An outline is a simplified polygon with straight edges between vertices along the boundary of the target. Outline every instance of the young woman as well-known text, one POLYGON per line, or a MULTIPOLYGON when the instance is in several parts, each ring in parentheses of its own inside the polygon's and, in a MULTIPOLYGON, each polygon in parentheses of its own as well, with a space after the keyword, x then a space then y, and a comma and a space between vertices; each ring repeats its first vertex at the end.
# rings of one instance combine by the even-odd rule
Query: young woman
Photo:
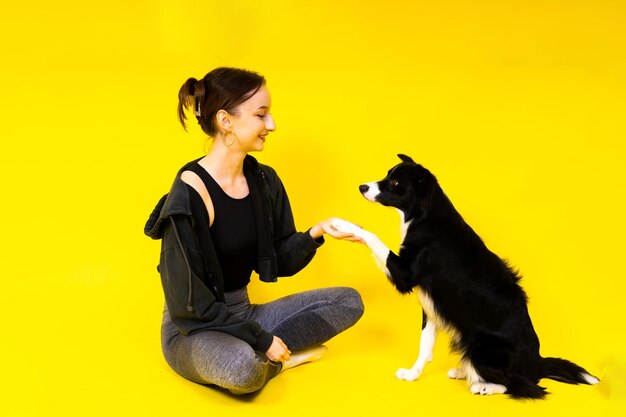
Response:
POLYGON ((363 301, 354 289, 342 287, 319 289, 291 295, 265 304, 252 304, 248 298, 247 287, 253 269, 264 282, 275 282, 278 276, 291 276, 306 266, 324 241, 323 234, 349 241, 360 241, 354 235, 340 233, 330 226, 331 219, 320 222, 305 232, 296 231, 288 197, 280 179, 273 169, 256 161, 248 153, 263 150, 268 134, 276 129, 270 112, 271 98, 263 77, 256 73, 236 68, 216 68, 200 80, 189 78, 179 91, 178 118, 185 129, 186 109, 192 110, 203 131, 213 139, 212 147, 206 156, 185 165, 178 173, 169 193, 161 198, 145 227, 146 235, 163 240, 159 268, 166 302, 162 325, 162 348, 166 361, 175 372, 194 382, 222 387, 238 395, 257 391, 282 370, 319 358, 326 348, 323 343, 354 324, 363 314, 363 301))

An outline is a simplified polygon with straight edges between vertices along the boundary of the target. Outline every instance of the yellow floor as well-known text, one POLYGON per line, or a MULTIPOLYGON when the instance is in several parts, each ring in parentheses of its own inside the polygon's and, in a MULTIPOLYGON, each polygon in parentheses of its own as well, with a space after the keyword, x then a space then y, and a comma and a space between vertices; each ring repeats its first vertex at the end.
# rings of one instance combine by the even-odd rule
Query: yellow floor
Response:
MULTIPOLYGON (((47 302, 45 292, 35 295, 42 304, 42 310, 25 312, 26 324, 13 317, 3 338, 3 416, 122 416, 145 415, 158 416, 233 413, 265 416, 280 415, 382 415, 399 413, 449 415, 519 415, 550 416, 567 411, 571 415, 619 415, 626 409, 624 353, 618 345, 596 345, 596 341, 608 339, 571 323, 564 323, 564 328, 571 332, 566 346, 549 334, 542 338, 544 354, 566 357, 582 365, 602 379, 598 386, 572 386, 547 380, 542 381, 551 393, 546 401, 514 401, 503 396, 483 397, 471 395, 464 383, 446 378, 446 371, 455 365, 455 358, 448 353, 446 335, 438 340, 434 358, 418 381, 410 383, 394 379, 396 368, 410 366, 416 357, 420 323, 419 306, 414 296, 403 297, 394 293, 380 272, 374 271, 355 285, 363 294, 367 312, 356 326, 327 343, 329 350, 322 360, 283 372, 256 395, 237 397, 186 381, 171 371, 161 356, 159 334, 160 297, 157 276, 141 279, 154 284, 142 294, 123 294, 123 285, 94 282, 94 276, 73 277, 82 291, 73 293, 75 299, 55 297, 47 302)), ((297 281, 286 281, 265 292, 266 284, 252 283, 252 296, 261 301, 271 293, 289 293, 297 281)), ((117 283, 137 278, 132 274, 112 277, 117 283)), ((350 282, 325 279, 322 285, 349 284, 350 282)), ((23 305, 17 296, 14 307, 18 310, 23 305)))

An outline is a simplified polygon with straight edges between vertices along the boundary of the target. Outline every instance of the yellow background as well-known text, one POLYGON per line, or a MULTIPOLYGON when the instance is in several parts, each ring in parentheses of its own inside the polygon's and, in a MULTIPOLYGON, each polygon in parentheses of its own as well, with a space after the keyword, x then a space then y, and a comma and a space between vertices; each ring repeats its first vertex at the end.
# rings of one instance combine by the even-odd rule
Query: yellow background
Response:
POLYGON ((1 416, 166 415, 467 415, 613 415, 626 408, 626 359, 624 343, 624 146, 626 98, 626 4, 611 0, 355 1, 36 1, 2 2, 0 15, 1 69, 1 130, 2 232, 0 306, 1 416), (161 356, 159 334, 162 294, 156 269, 160 244, 142 235, 144 221, 182 164, 202 154, 205 141, 197 125, 186 134, 175 119, 176 92, 188 76, 200 77, 214 67, 224 65, 253 69, 267 76, 278 130, 269 136, 264 153, 254 155, 277 170, 285 182, 301 231, 329 216, 345 217, 375 232, 393 248, 398 245, 398 218, 395 211, 368 203, 358 194, 357 185, 381 178, 401 151, 431 169, 461 213, 494 251, 520 269, 544 355, 569 358, 603 379, 597 387, 576 387, 543 380, 552 395, 544 402, 516 402, 503 397, 483 398, 470 395, 463 382, 447 380, 445 371, 456 364, 442 336, 433 360, 417 383, 395 380, 395 369, 414 363, 419 339, 420 313, 416 297, 396 295, 363 246, 329 240, 306 271, 276 284, 252 283, 252 299, 262 302, 297 290, 347 284, 361 291, 367 309, 361 322, 329 343, 329 353, 320 361, 282 374, 257 395, 242 400, 187 381, 172 373, 161 356))

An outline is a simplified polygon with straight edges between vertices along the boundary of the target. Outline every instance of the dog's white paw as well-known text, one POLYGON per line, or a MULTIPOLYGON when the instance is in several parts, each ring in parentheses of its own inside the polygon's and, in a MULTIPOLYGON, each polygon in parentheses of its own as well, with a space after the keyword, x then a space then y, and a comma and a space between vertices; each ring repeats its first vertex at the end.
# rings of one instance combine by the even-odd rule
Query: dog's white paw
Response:
POLYGON ((470 390, 472 394, 489 395, 498 394, 502 394, 506 393, 507 389, 505 386, 497 384, 490 383, 486 383, 480 382, 482 383, 475 383, 470 386, 470 390))
POLYGON ((371 233, 352 223, 342 219, 333 219, 331 222, 331 226, 336 230, 341 233, 351 234, 361 239, 365 242, 371 242, 374 237, 376 236, 371 233))
POLYGON ((345 220, 336 218, 331 221, 331 226, 339 232, 349 234, 353 234, 358 237, 362 237, 362 236, 365 231, 361 228, 354 224, 345 220))
POLYGON ((401 368, 396 371, 396 377, 401 380, 409 381, 409 382, 417 380, 420 376, 422 372, 422 369, 414 369, 412 368, 410 369, 401 368))
POLYGON ((462 380, 466 378, 466 374, 465 373, 462 369, 457 368, 453 368, 448 371, 447 376, 451 379, 462 380))

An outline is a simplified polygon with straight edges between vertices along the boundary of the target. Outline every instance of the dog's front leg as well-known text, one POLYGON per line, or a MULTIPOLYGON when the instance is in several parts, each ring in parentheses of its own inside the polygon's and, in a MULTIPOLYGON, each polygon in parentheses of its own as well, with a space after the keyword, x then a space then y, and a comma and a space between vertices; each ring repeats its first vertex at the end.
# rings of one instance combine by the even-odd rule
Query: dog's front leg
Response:
POLYGON ((392 253, 388 247, 373 233, 367 231, 347 221, 340 219, 334 219, 332 222, 332 226, 337 230, 344 233, 350 233, 357 237, 361 238, 370 249, 378 265, 389 278, 392 278, 386 265, 390 253, 392 253))
MULTIPOLYGON (((437 333, 436 325, 431 321, 426 321, 426 324, 422 330, 420 341, 419 354, 417 359, 411 369, 400 368, 396 373, 396 377, 401 380, 412 381, 418 379, 422 372, 426 363, 431 361, 437 333)), ((423 320, 427 320, 426 314, 423 320)))
MULTIPOLYGON (((335 219, 331 225, 337 230, 346 233, 350 233, 362 239, 371 250, 379 266, 396 286, 396 288, 402 292, 408 292, 412 287, 409 283, 406 266, 402 265, 401 258, 390 250, 376 235, 342 219, 335 219), (394 274, 390 273, 390 268, 394 269, 394 274)), ((396 377, 403 380, 412 381, 416 380, 421 374, 426 363, 432 360, 432 354, 436 338, 437 329, 433 321, 429 321, 425 313, 423 316, 423 327, 420 342, 420 346, 418 358, 411 369, 400 368, 396 373, 396 377)))

